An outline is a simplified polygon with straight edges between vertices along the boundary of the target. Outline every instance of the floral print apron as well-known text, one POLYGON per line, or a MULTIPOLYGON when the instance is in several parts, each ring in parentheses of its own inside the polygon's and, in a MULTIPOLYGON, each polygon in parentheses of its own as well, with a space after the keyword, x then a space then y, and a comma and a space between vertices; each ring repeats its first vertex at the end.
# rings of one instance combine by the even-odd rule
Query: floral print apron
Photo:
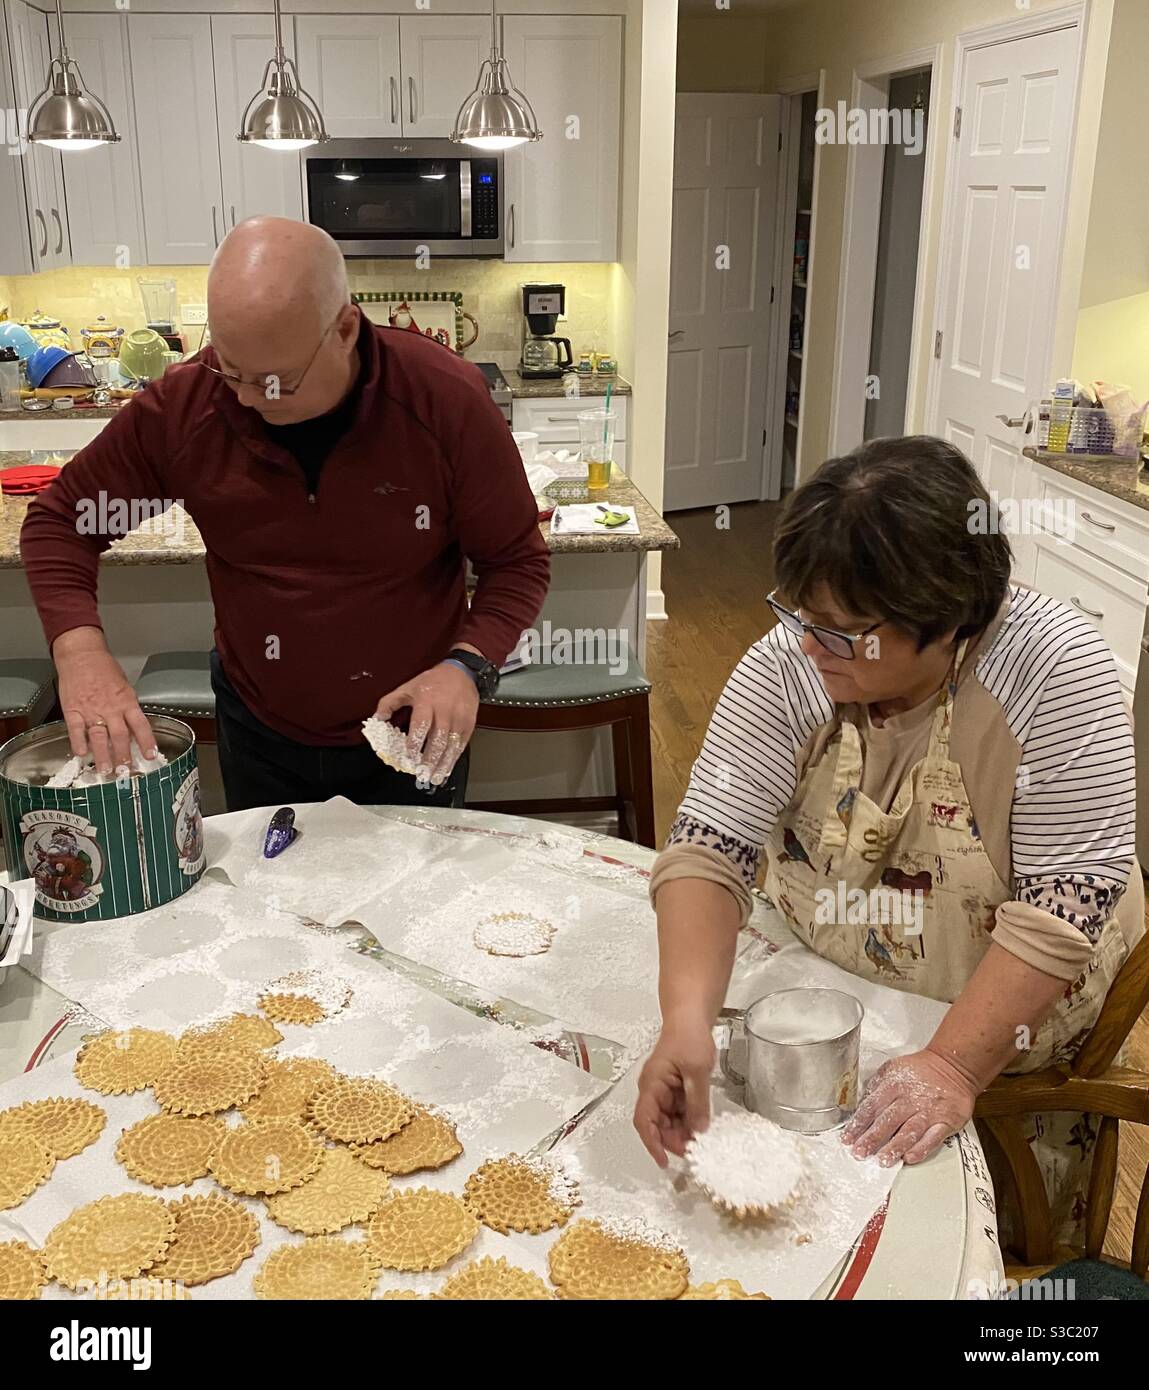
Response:
MULTIPOLYGON (((836 721, 820 738, 795 795, 769 836, 766 890, 797 936, 822 956, 863 978, 951 1003, 957 998, 991 943, 997 906, 1014 896, 996 873, 981 840, 959 766, 948 757, 957 677, 968 644, 962 643, 936 704, 927 751, 899 786, 887 813, 861 791, 864 752, 853 706, 840 707, 836 721)), ((1072 1057, 1088 1032, 1128 951, 1120 929, 1111 917, 1082 976, 1072 984, 1009 1072, 1032 1071, 1072 1057)), ((1028 1137, 1044 1176, 1059 1240, 1071 1240, 1081 1220, 1096 1127, 1089 1115, 1057 1113, 1032 1116, 1028 1137)))

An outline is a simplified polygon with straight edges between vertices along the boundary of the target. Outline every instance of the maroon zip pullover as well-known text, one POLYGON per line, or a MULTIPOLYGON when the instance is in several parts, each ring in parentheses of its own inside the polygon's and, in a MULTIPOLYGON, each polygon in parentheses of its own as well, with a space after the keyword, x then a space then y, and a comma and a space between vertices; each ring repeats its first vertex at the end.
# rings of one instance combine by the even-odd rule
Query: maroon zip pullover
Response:
POLYGON ((354 744, 381 696, 442 659, 454 644, 466 641, 499 665, 539 614, 549 579, 549 557, 517 448, 479 370, 420 334, 376 327, 363 318, 360 329, 361 385, 349 427, 328 454, 313 498, 297 459, 271 441, 257 412, 241 405, 227 385, 195 363, 176 366, 119 412, 31 506, 21 533, 21 554, 48 643, 70 628, 101 625, 96 599, 99 556, 117 536, 79 533, 77 517, 115 517, 114 499, 181 501, 202 534, 215 612, 215 638, 225 672, 250 710, 273 730, 313 746, 354 744), (465 558, 471 561, 479 584, 468 613, 464 583, 465 558))

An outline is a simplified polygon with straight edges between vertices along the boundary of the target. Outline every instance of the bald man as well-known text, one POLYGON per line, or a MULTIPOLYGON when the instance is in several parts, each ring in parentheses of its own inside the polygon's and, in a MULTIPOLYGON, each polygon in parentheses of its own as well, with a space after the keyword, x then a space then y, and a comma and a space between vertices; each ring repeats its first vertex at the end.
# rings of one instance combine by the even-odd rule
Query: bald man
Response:
POLYGON ((105 641, 97 605, 98 559, 117 534, 78 526, 78 517, 116 517, 115 500, 180 500, 202 533, 215 612, 212 666, 221 765, 229 810, 344 797, 363 804, 462 803, 467 753, 480 698, 497 688, 499 665, 538 615, 548 585, 549 559, 518 451, 479 371, 429 338, 372 325, 350 300, 344 262, 335 242, 316 227, 283 219, 257 218, 240 224, 221 243, 208 276, 211 345, 133 398, 31 506, 21 534, 22 557, 57 670, 59 695, 75 754, 90 752, 104 772, 128 763, 130 738, 148 755, 155 740, 124 673, 105 641), (418 776, 401 775, 379 761, 362 736, 361 722, 374 712, 405 727, 418 776), (464 580, 467 559, 478 579, 468 608, 464 580))

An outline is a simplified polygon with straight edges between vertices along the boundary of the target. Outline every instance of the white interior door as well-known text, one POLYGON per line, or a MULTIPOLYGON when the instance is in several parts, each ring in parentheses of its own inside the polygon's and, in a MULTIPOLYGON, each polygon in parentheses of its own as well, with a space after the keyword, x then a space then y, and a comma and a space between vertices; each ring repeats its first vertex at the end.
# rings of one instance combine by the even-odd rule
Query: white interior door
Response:
MULTIPOLYGON (((1063 233, 1068 164, 1073 131, 1078 28, 1069 27, 966 50, 961 85, 961 113, 945 255, 946 272, 932 429, 959 447, 974 462, 986 486, 1003 498, 1022 500, 1032 494, 1031 465, 1020 453, 1024 436, 997 417, 1018 418, 1048 385, 1054 305, 1063 233)), ((1019 578, 1031 577, 1034 551, 1026 536, 1013 537, 1019 578)))
MULTIPOLYGON (((302 219, 300 157, 298 153, 273 150, 237 140, 244 110, 260 86, 267 63, 274 53, 274 21, 269 15, 211 15, 220 165, 222 180, 222 219, 225 230, 231 230, 239 220, 259 214, 302 219)), ((287 57, 295 58, 290 26, 283 36, 287 57)))
POLYGON ((780 96, 680 94, 677 101, 664 507, 668 511, 755 499, 762 497, 769 357, 774 318, 771 291, 781 100, 780 96))

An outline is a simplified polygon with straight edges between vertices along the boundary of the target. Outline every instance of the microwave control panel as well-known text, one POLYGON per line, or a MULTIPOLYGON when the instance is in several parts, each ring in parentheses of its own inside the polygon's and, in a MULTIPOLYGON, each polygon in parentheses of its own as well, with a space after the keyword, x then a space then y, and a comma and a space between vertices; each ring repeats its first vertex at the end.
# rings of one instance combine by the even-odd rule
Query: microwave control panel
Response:
POLYGON ((471 159, 472 218, 472 237, 476 239, 498 239, 500 231, 498 162, 494 160, 471 159))

